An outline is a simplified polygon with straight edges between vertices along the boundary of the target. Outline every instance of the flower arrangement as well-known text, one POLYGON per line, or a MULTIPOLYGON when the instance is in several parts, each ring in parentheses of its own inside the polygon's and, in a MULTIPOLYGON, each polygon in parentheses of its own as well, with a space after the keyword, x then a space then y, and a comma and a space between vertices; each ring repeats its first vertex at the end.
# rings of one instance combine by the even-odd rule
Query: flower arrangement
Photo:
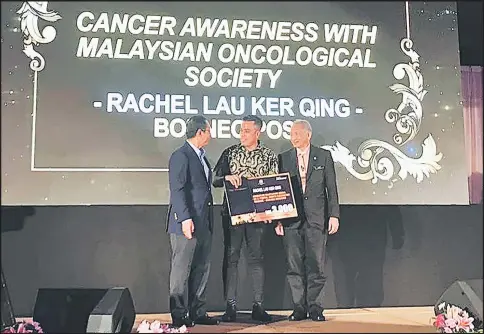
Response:
POLYGON ((5 328, 1 330, 1 333, 43 333, 43 331, 38 322, 34 322, 20 321, 22 322, 18 322, 11 326, 5 328))
POLYGON ((155 321, 151 323, 146 320, 143 320, 139 325, 137 329, 137 333, 188 333, 188 330, 186 326, 182 326, 178 328, 177 327, 173 327, 167 324, 163 324, 159 321, 155 321))
POLYGON ((482 325, 482 321, 474 317, 467 309, 463 309, 445 302, 443 302, 437 306, 436 316, 433 320, 433 325, 442 333, 483 333, 482 325))

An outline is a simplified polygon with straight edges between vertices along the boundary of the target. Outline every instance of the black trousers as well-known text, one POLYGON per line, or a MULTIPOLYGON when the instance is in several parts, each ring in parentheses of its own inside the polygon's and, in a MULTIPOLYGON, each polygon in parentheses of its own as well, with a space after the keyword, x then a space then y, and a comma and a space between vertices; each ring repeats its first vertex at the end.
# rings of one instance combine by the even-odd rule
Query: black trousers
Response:
POLYGON ((193 319, 202 316, 206 313, 206 290, 210 269, 210 255, 212 243, 212 232, 208 231, 201 233, 196 233, 193 238, 189 240, 183 235, 170 234, 170 241, 172 250, 169 293, 170 293, 170 310, 172 318, 179 318, 188 315, 193 319), (184 298, 188 294, 188 301, 184 298))
POLYGON ((324 273, 324 266, 326 258, 326 249, 327 233, 319 228, 309 226, 305 221, 300 228, 296 229, 285 228, 283 242, 286 254, 287 266, 287 277, 293 301, 294 309, 303 312, 323 312, 323 288, 326 281, 326 277, 324 273))
POLYGON ((243 243, 246 243, 248 254, 247 260, 249 272, 252 281, 253 293, 253 302, 258 303, 263 303, 263 296, 264 274, 263 262, 262 241, 265 224, 260 223, 250 224, 244 224, 237 226, 232 226, 228 216, 223 216, 224 236, 224 253, 223 270, 224 294, 226 301, 233 300, 237 300, 238 272, 238 264, 240 259, 240 255, 243 243))

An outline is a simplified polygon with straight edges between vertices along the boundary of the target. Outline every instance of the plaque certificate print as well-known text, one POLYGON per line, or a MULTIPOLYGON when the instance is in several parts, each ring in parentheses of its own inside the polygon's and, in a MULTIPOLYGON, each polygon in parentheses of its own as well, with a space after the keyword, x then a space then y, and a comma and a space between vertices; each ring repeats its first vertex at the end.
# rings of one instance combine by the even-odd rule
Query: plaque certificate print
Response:
POLYGON ((246 223, 253 223, 271 220, 276 220, 297 217, 297 209, 295 204, 293 191, 289 173, 282 173, 268 176, 249 178, 242 178, 242 184, 237 189, 229 182, 225 180, 225 194, 227 201, 232 225, 238 225, 246 223))

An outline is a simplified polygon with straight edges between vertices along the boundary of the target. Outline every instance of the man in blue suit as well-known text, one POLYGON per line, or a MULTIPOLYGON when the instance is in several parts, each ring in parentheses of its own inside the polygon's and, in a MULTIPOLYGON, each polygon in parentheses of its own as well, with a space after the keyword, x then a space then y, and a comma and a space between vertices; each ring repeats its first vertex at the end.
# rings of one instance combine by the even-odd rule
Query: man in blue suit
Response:
POLYGON ((209 122, 202 116, 193 116, 186 122, 186 134, 187 140, 184 145, 172 153, 169 163, 169 173, 170 203, 167 215, 167 230, 169 234, 172 251, 170 281, 170 309, 173 325, 178 327, 183 326, 191 327, 196 324, 215 325, 219 322, 207 314, 205 306, 207 281, 209 277, 213 224, 213 201, 211 191, 211 169, 203 148, 209 143, 211 137, 209 122), (188 286, 188 302, 185 298, 185 293, 188 286))

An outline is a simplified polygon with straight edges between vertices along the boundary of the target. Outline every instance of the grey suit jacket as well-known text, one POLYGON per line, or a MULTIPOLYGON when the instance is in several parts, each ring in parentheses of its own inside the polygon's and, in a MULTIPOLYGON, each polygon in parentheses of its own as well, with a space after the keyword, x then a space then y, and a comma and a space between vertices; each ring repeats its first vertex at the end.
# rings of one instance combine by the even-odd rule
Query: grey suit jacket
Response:
POLYGON ((295 147, 278 155, 279 156, 279 168, 280 172, 290 172, 296 204, 298 212, 298 217, 294 219, 287 219, 280 222, 287 228, 298 228, 304 220, 310 225, 326 231, 329 217, 334 217, 339 218, 340 214, 338 193, 336 179, 334 163, 330 152, 315 146, 311 144, 310 148, 308 165, 306 179, 306 191, 303 193, 297 160, 297 155, 295 147))

